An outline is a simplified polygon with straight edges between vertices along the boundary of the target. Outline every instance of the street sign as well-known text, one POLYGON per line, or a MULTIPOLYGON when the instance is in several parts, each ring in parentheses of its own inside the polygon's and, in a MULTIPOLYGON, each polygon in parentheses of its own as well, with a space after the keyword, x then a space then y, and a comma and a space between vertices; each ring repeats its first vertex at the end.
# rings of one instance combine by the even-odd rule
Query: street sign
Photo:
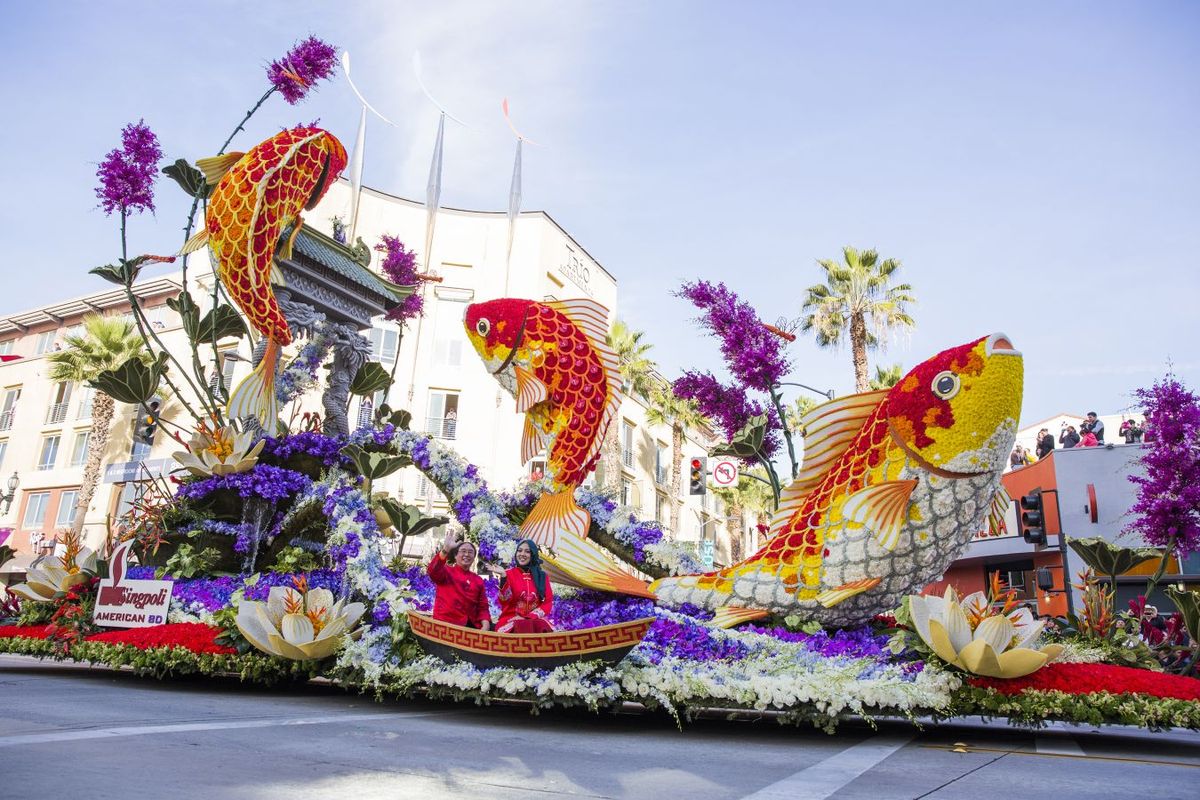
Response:
POLYGON ((704 567, 711 569, 714 565, 714 542, 710 539, 706 539, 701 542, 701 561, 704 567))
POLYGON ((724 488, 734 486, 737 484, 739 476, 739 469, 736 461, 729 459, 720 459, 715 462, 711 473, 714 484, 719 487, 724 488))

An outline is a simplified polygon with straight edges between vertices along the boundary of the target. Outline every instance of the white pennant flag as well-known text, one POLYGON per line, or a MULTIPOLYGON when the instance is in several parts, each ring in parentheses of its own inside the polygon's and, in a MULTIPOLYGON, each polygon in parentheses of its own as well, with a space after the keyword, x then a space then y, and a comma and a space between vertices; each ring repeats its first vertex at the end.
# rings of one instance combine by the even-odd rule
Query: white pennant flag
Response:
POLYGON ((425 242, 425 267, 427 272, 431 270, 432 262, 432 246, 436 221, 436 215, 440 201, 442 174, 444 131, 446 114, 442 112, 439 117, 439 122, 427 186, 426 199, 427 220, 425 242))

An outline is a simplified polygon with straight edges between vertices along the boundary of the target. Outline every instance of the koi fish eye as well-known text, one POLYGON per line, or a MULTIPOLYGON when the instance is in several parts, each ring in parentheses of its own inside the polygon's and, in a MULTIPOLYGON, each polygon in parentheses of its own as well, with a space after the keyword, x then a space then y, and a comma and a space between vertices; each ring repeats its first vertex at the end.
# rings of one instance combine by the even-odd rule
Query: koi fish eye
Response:
POLYGON ((952 372, 948 371, 944 371, 937 374, 934 378, 931 387, 932 392, 938 397, 944 400, 949 400, 957 394, 961 387, 961 382, 958 376, 952 372))
POLYGON ((480 318, 475 325, 476 331, 481 337, 486 337, 490 330, 490 322, 485 318, 480 318))

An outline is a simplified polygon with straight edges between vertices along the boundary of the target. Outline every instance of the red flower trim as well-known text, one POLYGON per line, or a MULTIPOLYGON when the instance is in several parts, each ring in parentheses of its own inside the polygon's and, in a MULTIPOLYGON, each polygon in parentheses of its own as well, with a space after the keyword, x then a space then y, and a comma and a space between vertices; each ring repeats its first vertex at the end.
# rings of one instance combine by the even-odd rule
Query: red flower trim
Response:
POLYGON ((106 632, 88 637, 87 641, 126 645, 142 649, 148 649, 158 647, 182 647, 194 653, 236 654, 237 650, 216 643, 215 638, 222 633, 221 629, 201 623, 178 623, 106 632))
POLYGON ((55 628, 53 625, 41 625, 37 626, 0 626, 0 638, 17 638, 46 639, 53 635, 55 628))
POLYGON ((1078 695, 1099 692, 1141 694, 1162 698, 1200 701, 1200 680, 1146 670, 1105 664, 1067 663, 1052 663, 1027 676, 1013 679, 1000 679, 981 677, 971 677, 968 683, 977 687, 994 689, 1002 694, 1015 695, 1027 690, 1058 691, 1078 695))

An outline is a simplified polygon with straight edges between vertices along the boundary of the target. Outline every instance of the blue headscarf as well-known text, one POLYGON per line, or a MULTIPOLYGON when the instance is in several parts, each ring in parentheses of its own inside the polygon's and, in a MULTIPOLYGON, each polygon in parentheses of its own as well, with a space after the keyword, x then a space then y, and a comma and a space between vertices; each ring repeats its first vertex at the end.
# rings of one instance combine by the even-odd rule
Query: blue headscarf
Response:
MULTIPOLYGON (((547 582, 547 577, 542 567, 539 549, 535 542, 530 539, 525 539, 518 542, 518 549, 522 543, 528 545, 531 556, 528 568, 530 576, 533 581, 540 602, 545 601, 547 582)), ((514 554, 514 565, 519 567, 515 559, 514 554)))

